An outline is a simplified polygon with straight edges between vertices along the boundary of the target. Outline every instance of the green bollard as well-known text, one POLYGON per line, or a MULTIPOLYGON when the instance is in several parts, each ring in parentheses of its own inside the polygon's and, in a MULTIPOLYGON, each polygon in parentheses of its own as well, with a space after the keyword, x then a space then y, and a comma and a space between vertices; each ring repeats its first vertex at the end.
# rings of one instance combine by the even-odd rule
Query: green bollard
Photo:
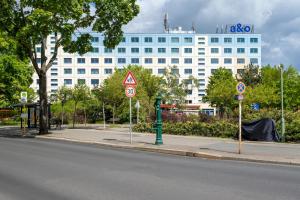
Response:
POLYGON ((162 123, 161 108, 160 109, 161 101, 161 94, 157 94, 159 95, 156 98, 155 104, 156 118, 155 126, 156 134, 156 139, 155 143, 156 145, 160 145, 163 144, 162 135, 162 123))

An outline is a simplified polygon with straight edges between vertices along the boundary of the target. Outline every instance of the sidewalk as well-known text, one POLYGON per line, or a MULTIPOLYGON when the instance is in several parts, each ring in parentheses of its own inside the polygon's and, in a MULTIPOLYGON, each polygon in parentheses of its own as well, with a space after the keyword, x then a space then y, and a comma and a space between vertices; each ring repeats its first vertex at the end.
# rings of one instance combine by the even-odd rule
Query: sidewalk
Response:
POLYGON ((52 134, 36 137, 38 138, 73 141, 74 142, 80 142, 118 148, 139 150, 163 153, 212 159, 236 160, 267 163, 285 164, 300 165, 300 144, 291 144, 259 142, 242 142, 242 154, 237 154, 238 142, 231 139, 213 138, 209 137, 191 136, 185 136, 163 135, 163 145, 154 145, 155 139, 155 134, 133 133, 133 143, 130 145, 130 136, 127 128, 109 128, 104 130, 98 127, 98 129, 73 129, 51 130, 52 134))

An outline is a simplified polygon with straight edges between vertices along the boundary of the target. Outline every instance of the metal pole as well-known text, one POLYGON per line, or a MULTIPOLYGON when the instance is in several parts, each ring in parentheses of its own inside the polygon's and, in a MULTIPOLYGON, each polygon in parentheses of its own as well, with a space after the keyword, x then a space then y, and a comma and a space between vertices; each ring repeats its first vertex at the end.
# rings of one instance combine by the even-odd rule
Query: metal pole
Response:
MULTIPOLYGON (((26 124, 25 121, 25 117, 24 120, 23 132, 22 136, 25 136, 26 133, 25 128, 26 124)), ((26 112, 25 108, 25 104, 23 104, 24 112, 25 110, 24 117, 26 112)))
POLYGON ((139 122, 139 105, 137 108, 137 125, 139 122))
POLYGON ((281 121, 282 125, 281 123, 282 131, 281 135, 282 139, 282 142, 285 142, 285 127, 284 112, 283 96, 283 66, 280 67, 281 71, 281 121))
POLYGON ((105 129, 106 128, 105 117, 104 102, 102 107, 103 113, 103 128, 105 129))
POLYGON ((242 131, 242 126, 241 128, 242 122, 242 100, 239 100, 239 144, 238 153, 241 154, 241 141, 242 133, 241 135, 242 131))
POLYGON ((131 102, 131 98, 129 98, 130 110, 130 126, 129 130, 130 134, 130 144, 132 144, 132 111, 131 102))

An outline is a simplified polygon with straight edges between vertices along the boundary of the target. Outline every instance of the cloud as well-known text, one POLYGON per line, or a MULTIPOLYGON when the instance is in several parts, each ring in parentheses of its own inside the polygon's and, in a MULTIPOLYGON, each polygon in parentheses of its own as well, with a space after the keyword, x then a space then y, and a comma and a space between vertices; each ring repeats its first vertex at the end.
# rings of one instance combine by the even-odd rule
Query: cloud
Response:
POLYGON ((217 25, 241 23, 251 24, 255 24, 255 33, 262 33, 262 58, 263 64, 271 64, 273 65, 281 63, 288 65, 292 64, 300 70, 300 59, 297 58, 300 53, 300 18, 299 14, 300 0, 269 0, 267 1, 255 0, 177 0, 137 0, 141 7, 141 11, 138 17, 137 17, 124 28, 126 32, 163 32, 163 17, 165 13, 169 13, 169 22, 172 27, 181 26, 186 29, 190 29, 194 21, 197 33, 214 33, 217 25))

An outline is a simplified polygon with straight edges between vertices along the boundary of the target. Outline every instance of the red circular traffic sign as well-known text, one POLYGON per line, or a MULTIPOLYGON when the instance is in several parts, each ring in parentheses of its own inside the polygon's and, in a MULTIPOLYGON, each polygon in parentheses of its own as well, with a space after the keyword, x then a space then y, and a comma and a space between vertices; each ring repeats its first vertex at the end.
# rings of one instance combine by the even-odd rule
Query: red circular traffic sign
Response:
POLYGON ((136 95, 136 91, 135 87, 131 86, 127 86, 125 89, 125 93, 127 97, 131 98, 135 96, 136 95))
POLYGON ((236 87, 238 93, 241 94, 245 92, 246 87, 244 83, 243 82, 239 82, 236 87))

